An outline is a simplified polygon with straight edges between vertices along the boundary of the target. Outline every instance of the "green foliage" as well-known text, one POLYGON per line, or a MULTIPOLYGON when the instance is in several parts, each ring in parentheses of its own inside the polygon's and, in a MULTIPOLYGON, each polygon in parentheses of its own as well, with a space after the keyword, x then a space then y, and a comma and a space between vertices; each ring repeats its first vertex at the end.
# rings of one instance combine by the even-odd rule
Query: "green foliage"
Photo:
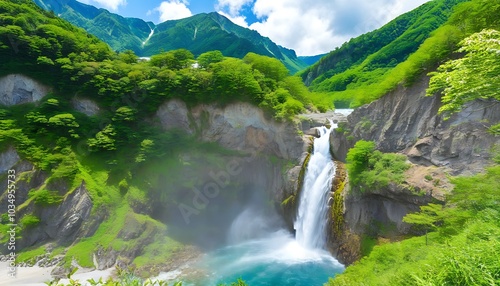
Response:
POLYGON ((455 112, 460 111, 465 104, 476 99, 487 100, 500 100, 500 96, 498 92, 500 88, 500 59, 499 55, 500 47, 500 32, 493 30, 484 30, 468 37, 459 43, 461 48, 457 51, 466 55, 461 58, 449 61, 441 65, 436 72, 430 73, 431 77, 429 88, 426 94, 431 96, 438 92, 443 94, 442 100, 443 104, 439 110, 440 113, 444 112, 448 115, 455 112))
POLYGON ((499 202, 500 186, 500 166, 496 165, 486 170, 486 174, 481 174, 470 177, 463 177, 453 178, 452 182, 455 186, 448 198, 445 206, 434 204, 421 207, 421 212, 407 215, 404 220, 408 222, 427 229, 437 231, 429 233, 429 244, 424 237, 415 237, 398 242, 375 246, 369 256, 365 257, 355 264, 348 267, 344 273, 329 281, 328 285, 487 285, 497 285, 500 281, 500 206, 499 202))
MULTIPOLYGON (((352 108, 368 103, 393 90, 400 84, 408 86, 421 76, 452 57, 460 41, 469 36, 484 29, 500 29, 500 24, 496 16, 500 10, 500 6, 497 1, 474 0, 470 1, 447 1, 442 0, 428 2, 417 9, 401 16, 378 30, 363 35, 350 41, 323 58, 313 66, 300 74, 313 91, 324 92, 326 98, 339 104, 349 103, 352 108)), ((498 65, 492 57, 494 51, 490 49, 490 60, 494 60, 477 73, 471 72, 463 79, 472 82, 461 85, 454 79, 457 89, 467 90, 467 86, 472 91, 481 85, 480 90, 487 92, 489 85, 494 89, 495 77, 499 72, 495 70, 498 65), (490 72, 486 77, 482 77, 481 71, 490 72), (492 81, 486 81, 489 76, 492 81)), ((457 98, 442 107, 455 111, 462 105, 457 98)), ((443 82, 434 86, 430 93, 441 90, 451 85, 445 81, 446 75, 442 75, 443 82)), ((451 71, 451 66, 443 65, 440 73, 451 71)), ((487 63, 479 59, 475 64, 487 63)), ((460 79, 457 68, 456 79, 460 79)), ((467 100, 465 92, 462 99, 467 100)), ((461 52, 473 53, 462 49, 461 52)), ((463 60, 451 61, 457 63, 463 60)))
POLYGON ((208 68, 210 64, 215 63, 221 62, 224 58, 222 52, 218 51, 211 51, 203 53, 202 54, 198 56, 197 61, 200 67, 204 68, 208 68))
POLYGON ((62 202, 63 198, 63 197, 57 194, 57 192, 51 191, 45 190, 47 189, 44 189, 40 190, 33 190, 29 192, 29 197, 32 198, 35 203, 36 204, 42 206, 47 206, 56 205, 62 202))
POLYGON ((115 141, 114 136, 115 138, 116 133, 112 125, 107 125, 104 129, 100 131, 96 134, 95 138, 89 138, 88 141, 88 145, 89 147, 94 149, 95 150, 116 150, 115 141))
POLYGON ((40 220, 38 217, 32 214, 27 214, 29 215, 25 215, 20 219, 20 223, 24 228, 28 228, 33 227, 39 224, 40 220))
POLYGON ((152 56, 150 62, 153 66, 162 67, 174 70, 177 70, 188 67, 192 63, 194 59, 194 55, 189 51, 185 49, 180 49, 171 51, 152 56))
POLYGON ((389 153, 383 153, 375 149, 375 142, 360 140, 348 151, 346 159, 348 164, 347 165, 350 181, 362 191, 366 188, 386 187, 390 182, 400 184, 404 181, 404 173, 409 167, 409 166, 404 155, 389 153))
POLYGON ((435 229, 438 223, 442 222, 443 216, 442 205, 429 203, 431 204, 420 207, 420 212, 407 214, 403 219, 403 223, 404 222, 411 224, 417 228, 417 229, 424 230, 426 235, 426 244, 428 244, 427 237, 427 232, 435 229))
POLYGON ((277 59, 264 56, 258 55, 254 53, 248 53, 243 59, 244 62, 250 64, 252 68, 257 70, 261 73, 267 78, 273 80, 277 82, 284 80, 289 74, 287 68, 277 59))
POLYGON ((129 190, 129 185, 126 179, 123 179, 119 182, 118 186, 120 190, 121 193, 124 194, 129 190))
POLYGON ((363 172, 368 168, 368 164, 371 156, 375 150, 375 143, 372 141, 367 141, 361 140, 356 142, 355 146, 348 151, 346 159, 347 163, 347 167, 350 181, 352 184, 356 185, 361 183, 361 176, 363 172))

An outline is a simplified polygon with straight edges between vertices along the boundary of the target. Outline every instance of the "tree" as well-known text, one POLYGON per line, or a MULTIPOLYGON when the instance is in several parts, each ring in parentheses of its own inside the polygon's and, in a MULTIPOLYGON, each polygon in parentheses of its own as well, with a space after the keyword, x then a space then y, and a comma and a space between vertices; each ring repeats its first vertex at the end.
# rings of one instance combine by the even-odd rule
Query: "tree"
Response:
POLYGON ((430 73, 431 78, 429 87, 426 95, 431 96, 438 92, 443 94, 442 101, 443 105, 439 110, 440 113, 446 113, 447 117, 456 112, 460 111, 466 103, 478 99, 500 101, 500 32, 495 30, 487 29, 466 38, 460 43, 461 47, 458 51, 462 53, 466 53, 465 56, 459 59, 449 61, 441 65, 436 72, 430 73))
POLYGON ((349 176, 350 180, 354 185, 358 184, 360 180, 360 176, 363 171, 368 168, 369 158, 370 160, 371 155, 375 150, 375 143, 372 141, 367 141, 361 140, 356 142, 355 146, 348 151, 346 159, 349 176))
POLYGON ((403 219, 403 223, 404 222, 415 225, 422 228, 425 232, 426 238, 426 246, 428 243, 428 237, 427 235, 428 231, 432 230, 436 228, 436 224, 443 219, 443 214, 442 205, 432 203, 425 206, 420 206, 420 212, 407 214, 403 219))
POLYGON ((194 56, 191 52, 185 49, 180 49, 171 51, 152 56, 150 62, 151 65, 159 67, 166 67, 170 69, 177 70, 188 67, 193 60, 194 56))
POLYGON ((217 50, 216 51, 212 51, 206 52, 201 54, 197 59, 199 66, 203 68, 207 68, 210 64, 219 62, 223 60, 224 58, 223 53, 217 50))
POLYGON ((250 64, 253 68, 258 70, 267 77, 276 81, 276 82, 284 80, 289 74, 288 69, 277 59, 255 54, 256 53, 248 53, 243 59, 245 63, 250 64))
POLYGON ((138 59, 137 55, 131 50, 127 50, 119 54, 120 59, 124 62, 130 64, 132 64, 137 63, 138 59))
POLYGON ((236 99, 251 99, 259 95, 262 91, 258 83, 253 76, 250 66, 238 59, 232 58, 227 58, 222 61, 213 65, 212 69, 213 71, 213 84, 215 93, 218 97, 218 99, 225 102, 236 99))
POLYGON ((110 151, 112 150, 116 150, 115 140, 114 137, 116 136, 116 132, 113 126, 111 125, 107 125, 104 129, 100 131, 96 134, 95 138, 89 138, 87 142, 88 142, 89 147, 93 149, 94 150, 106 150, 110 151))

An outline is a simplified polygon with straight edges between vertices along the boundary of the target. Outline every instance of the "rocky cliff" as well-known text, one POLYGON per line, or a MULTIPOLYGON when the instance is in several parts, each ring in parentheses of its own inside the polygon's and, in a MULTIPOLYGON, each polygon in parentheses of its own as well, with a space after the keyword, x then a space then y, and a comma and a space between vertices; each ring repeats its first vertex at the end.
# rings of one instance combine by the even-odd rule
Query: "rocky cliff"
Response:
POLYGON ((441 104, 440 95, 426 97, 425 92, 428 86, 429 78, 423 77, 410 87, 401 86, 375 102, 358 108, 348 117, 348 121, 343 127, 344 133, 334 132, 332 136, 332 147, 335 154, 340 160, 344 160, 348 149, 358 140, 368 140, 375 141, 378 149, 384 152, 399 152, 407 155, 412 162, 427 166, 431 165, 445 167, 452 175, 463 174, 472 174, 482 171, 488 164, 490 157, 490 150, 493 145, 500 143, 500 139, 489 133, 487 128, 493 124, 500 122, 500 103, 477 100, 464 107, 462 111, 445 120, 443 115, 437 114, 441 104))
POLYGON ((380 236, 394 239, 409 232, 409 226, 401 221, 405 214, 419 210, 419 206, 432 202, 444 203, 444 195, 452 188, 447 179, 448 175, 473 174, 482 171, 489 163, 491 147, 500 143, 500 138, 489 133, 487 128, 491 125, 500 122, 500 103, 496 102, 475 101, 468 105, 464 109, 447 120, 438 113, 441 103, 439 94, 426 98, 425 93, 429 81, 428 77, 423 77, 410 87, 401 86, 378 100, 357 109, 347 117, 347 122, 340 124, 340 128, 333 132, 331 138, 331 148, 336 158, 345 162, 347 151, 359 140, 375 141, 378 150, 385 152, 393 152, 405 154, 412 166, 405 174, 405 182, 399 185, 393 184, 383 188, 369 190, 362 193, 355 186, 351 186, 350 190, 345 189, 342 196, 343 206, 342 218, 344 223, 343 228, 334 229, 334 236, 338 240, 331 245, 344 263, 352 263, 361 257, 361 238, 368 236, 375 237, 380 236))
POLYGON ((156 113, 164 130, 175 129, 180 129, 206 142, 214 142, 227 149, 241 151, 247 154, 249 159, 245 164, 253 164, 253 171, 244 172, 262 178, 256 181, 268 181, 265 185, 268 190, 273 190, 273 197, 276 202, 280 202, 294 190, 287 189, 286 180, 297 180, 295 171, 286 176, 282 174, 288 170, 266 170, 265 166, 259 166, 258 160, 250 159, 262 156, 273 157, 288 161, 293 165, 300 167, 306 153, 309 140, 299 135, 299 130, 296 124, 291 122, 278 122, 266 116, 262 110, 248 103, 234 103, 224 107, 220 107, 214 104, 206 105, 201 105, 188 109, 185 103, 179 100, 171 100, 161 105, 156 113), (271 176, 268 174, 276 174, 271 176))
MULTIPOLYGON (((189 108, 181 100, 170 100, 159 107, 155 117, 150 118, 151 124, 158 124, 166 131, 173 129, 181 130, 201 141, 214 144, 225 149, 222 153, 204 154, 196 150, 191 153, 177 154, 178 158, 174 159, 180 165, 176 179, 166 176, 149 189, 143 190, 149 197, 145 200, 130 199, 122 192, 123 202, 130 203, 130 211, 125 215, 123 229, 118 229, 115 239, 126 243, 128 247, 117 250, 106 245, 94 250, 93 266, 98 269, 105 269, 118 264, 122 266, 128 265, 159 237, 164 237, 164 224, 169 226, 168 236, 187 245, 191 244, 203 247, 211 247, 225 240, 225 233, 235 216, 249 204, 256 202, 267 207, 275 205, 277 210, 281 210, 281 201, 297 192, 300 171, 307 153, 310 135, 303 137, 297 124, 290 122, 278 122, 258 108, 248 103, 233 103, 223 107, 213 104, 200 105, 189 108), (181 211, 181 205, 187 205, 193 213, 187 220, 181 211), (201 237, 199 226, 206 236, 201 237), (171 197, 164 198, 167 191, 171 197)), ((51 170, 42 171, 26 160, 11 146, 0 151, 0 185, 3 191, 7 189, 7 170, 16 169, 16 188, 17 220, 29 215, 36 218, 38 222, 24 228, 17 242, 18 250, 40 247, 50 251, 61 246, 67 249, 55 258, 60 260, 66 251, 86 238, 91 239, 95 232, 108 221, 122 218, 113 218, 115 211, 95 202, 102 201, 94 183, 70 182, 60 178, 53 180, 51 170), (45 205, 33 199, 34 192, 50 190, 51 195, 60 198, 60 202, 45 205)), ((23 75, 11 75, 0 79, 0 104, 7 106, 40 101, 51 89, 23 75)), ((98 115, 102 110, 94 101, 80 97, 73 97, 71 107, 88 116, 98 115)), ((6 193, 2 192, 0 203, 1 209, 7 209, 6 193)), ((67 273, 66 265, 52 274, 62 277, 67 273)), ((182 261, 188 254, 173 254, 172 259, 182 261)), ((176 263, 168 261, 163 270, 174 267, 176 263)), ((270 220, 278 214, 269 213, 270 220)), ((193 249, 189 248, 189 253, 198 253, 193 249)), ((110 187, 115 183, 108 178, 110 187)), ((48 259, 46 254, 40 259, 48 259)), ((155 271, 162 269, 160 265, 155 271)))
POLYGON ((50 92, 52 90, 50 88, 26 76, 19 74, 12 74, 0 78, 0 105, 8 106, 25 103, 38 101, 50 92))

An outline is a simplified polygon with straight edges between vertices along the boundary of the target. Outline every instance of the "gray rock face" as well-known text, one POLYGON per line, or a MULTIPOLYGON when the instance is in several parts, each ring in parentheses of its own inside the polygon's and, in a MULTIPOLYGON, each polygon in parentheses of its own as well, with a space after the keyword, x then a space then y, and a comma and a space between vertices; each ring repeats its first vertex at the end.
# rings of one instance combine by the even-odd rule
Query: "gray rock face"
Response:
POLYGON ((302 152, 303 141, 297 132, 297 127, 290 123, 279 123, 270 118, 266 118, 262 110, 248 103, 234 103, 222 108, 213 104, 207 105, 200 105, 188 110, 185 104, 177 100, 172 100, 163 104, 159 109, 157 114, 164 129, 171 129, 176 128, 184 130, 191 134, 197 134, 202 141, 215 142, 228 149, 262 153, 292 160, 298 160, 302 152))
POLYGON ((32 102, 36 102, 40 100, 50 92, 50 88, 44 85, 39 83, 32 79, 26 76, 19 74, 12 74, 7 76, 0 78, 0 104, 3 105, 8 106, 32 102))
POLYGON ((475 101, 469 104, 460 112, 445 121, 442 115, 437 115, 441 104, 440 96, 425 97, 425 92, 429 81, 428 77, 424 77, 409 88, 401 87, 372 103, 356 109, 348 118, 347 126, 352 132, 348 134, 333 134, 331 142, 333 151, 339 159, 344 160, 348 149, 353 146, 354 142, 361 139, 375 141, 378 149, 384 152, 400 152, 408 155, 412 162, 424 165, 446 166, 452 174, 472 174, 482 171, 488 164, 490 148, 495 144, 500 144, 500 138, 492 135, 487 131, 487 127, 500 122, 500 102, 475 101), (345 138, 349 135, 353 136, 355 140, 350 141, 345 138))
POLYGON ((408 233, 409 225, 403 222, 402 219, 408 213, 418 211, 420 206, 425 205, 431 202, 438 202, 431 195, 419 195, 400 185, 390 184, 387 188, 371 190, 365 195, 347 195, 345 201, 346 209, 344 215, 345 221, 354 233, 368 233, 375 236, 381 232, 380 227, 382 225, 386 226, 384 235, 391 234, 401 234, 408 233))
POLYGON ((185 103, 179 100, 174 99, 164 103, 165 104, 161 105, 157 112, 157 116, 158 116, 162 125, 166 129, 180 129, 185 131, 190 134, 193 134, 191 129, 188 114, 189 114, 188 109, 185 103))
POLYGON ((438 112, 441 105, 440 95, 429 97, 424 96, 429 82, 429 77, 423 77, 410 87, 399 87, 378 100, 357 109, 347 117, 347 122, 341 124, 343 131, 339 133, 334 131, 331 136, 331 147, 334 154, 339 160, 345 161, 347 152, 359 140, 375 141, 377 149, 386 152, 404 153, 414 165, 407 172, 404 185, 391 185, 382 188, 366 190, 361 193, 358 186, 351 186, 352 191, 344 193, 344 223, 345 231, 341 240, 351 241, 350 247, 345 251, 348 263, 354 262, 348 256, 357 257, 356 251, 360 249, 360 237, 365 234, 374 235, 398 235, 408 233, 410 227, 401 221, 407 213, 418 211, 420 206, 433 202, 443 202, 444 196, 452 187, 446 180, 447 174, 457 175, 462 174, 466 175, 481 172, 489 163, 491 146, 500 143, 500 137, 496 137, 488 133, 487 127, 500 122, 500 102, 475 101, 464 107, 462 111, 445 120, 438 112), (431 174, 435 178, 439 178, 437 188, 433 182, 426 182, 425 176, 431 174))
POLYGON ((72 242, 78 237, 84 237, 85 232, 84 223, 89 219, 93 204, 91 199, 85 187, 84 183, 66 197, 62 203, 55 206, 43 207, 39 207, 31 203, 23 212, 28 213, 32 212, 40 219, 40 223, 35 227, 28 229, 19 243, 19 247, 22 248, 49 241, 56 241, 61 245, 66 245, 72 242))
POLYGON ((76 97, 72 99, 72 105, 74 109, 87 115, 88 116, 94 116, 98 114, 100 110, 99 106, 93 101, 89 99, 76 97))
POLYGON ((13 167, 20 159, 20 158, 17 152, 13 147, 9 147, 8 149, 3 152, 0 153, 0 174, 4 174, 5 173, 13 167))
POLYGON ((334 123, 343 122, 347 122, 346 115, 343 114, 345 110, 340 110, 330 111, 323 113, 311 113, 298 115, 301 120, 301 127, 302 131, 307 131, 311 129, 311 128, 329 125, 329 119, 334 123))

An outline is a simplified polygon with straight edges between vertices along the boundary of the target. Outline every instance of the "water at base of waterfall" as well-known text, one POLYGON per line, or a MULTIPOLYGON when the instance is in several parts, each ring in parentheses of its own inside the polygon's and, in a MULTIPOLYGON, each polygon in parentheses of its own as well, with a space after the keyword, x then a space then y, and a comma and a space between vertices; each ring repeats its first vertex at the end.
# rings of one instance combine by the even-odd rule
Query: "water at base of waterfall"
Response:
POLYGON ((199 285, 217 285, 221 283, 231 283, 241 278, 249 285, 253 286, 276 285, 290 286, 295 285, 322 285, 337 274, 343 272, 344 267, 326 251, 318 249, 311 249, 301 246, 290 233, 281 229, 265 238, 252 240, 220 249, 206 255, 202 262, 203 266, 212 271, 207 273, 209 277, 199 285))
POLYGON ((270 217, 257 210, 250 208, 243 211, 234 221, 228 235, 228 241, 230 245, 208 253, 193 267, 202 270, 197 271, 198 275, 188 283, 182 285, 210 285, 229 284, 241 278, 250 286, 278 285, 283 286, 308 286, 323 285, 330 278, 344 271, 344 267, 326 250, 326 228, 328 208, 327 203, 331 186, 331 182, 335 169, 329 150, 329 133, 336 127, 333 123, 330 129, 323 127, 319 128, 321 137, 315 139, 313 152, 306 173, 295 225, 297 238, 284 229, 274 228, 270 217))

